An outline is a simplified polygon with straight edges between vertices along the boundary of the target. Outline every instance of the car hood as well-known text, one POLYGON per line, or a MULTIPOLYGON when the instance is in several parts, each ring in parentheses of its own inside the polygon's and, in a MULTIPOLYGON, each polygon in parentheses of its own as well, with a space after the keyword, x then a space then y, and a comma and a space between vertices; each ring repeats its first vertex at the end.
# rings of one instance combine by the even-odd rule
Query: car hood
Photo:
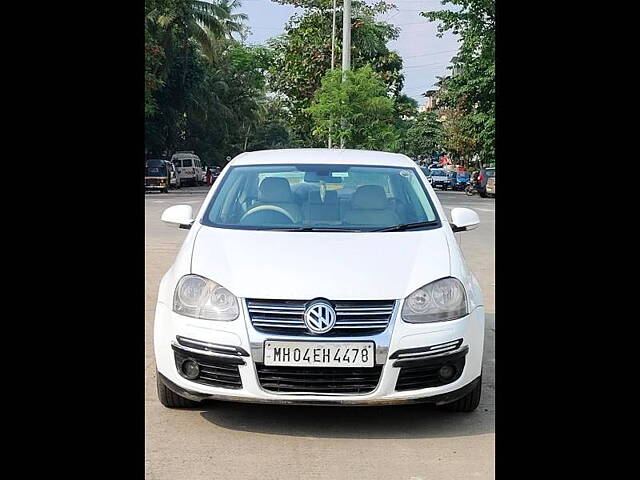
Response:
POLYGON ((288 299, 303 300, 321 297, 333 300, 386 300, 403 298, 426 283, 450 275, 449 249, 443 228, 421 231, 356 233, 340 232, 290 232, 223 229, 201 226, 195 237, 192 257, 191 272, 218 282, 240 298, 288 299))

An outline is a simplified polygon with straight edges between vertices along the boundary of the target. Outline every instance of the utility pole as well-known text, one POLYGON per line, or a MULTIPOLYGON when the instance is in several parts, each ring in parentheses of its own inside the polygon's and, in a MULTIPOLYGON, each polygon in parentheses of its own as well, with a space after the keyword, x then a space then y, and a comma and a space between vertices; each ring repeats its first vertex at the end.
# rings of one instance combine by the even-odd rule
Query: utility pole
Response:
MULTIPOLYGON (((331 71, 333 71, 335 66, 335 46, 336 24, 336 0, 333 0, 333 13, 332 28, 331 51, 331 71)), ((328 143, 328 148, 331 149, 332 147, 332 139, 331 134, 329 134, 328 143)))
MULTIPOLYGON (((342 55, 342 81, 344 82, 346 78, 346 72, 350 70, 351 62, 351 0, 344 0, 343 17, 343 32, 342 55)), ((341 140, 341 148, 344 148, 344 137, 341 140)), ((344 118, 342 124, 344 129, 344 118)))

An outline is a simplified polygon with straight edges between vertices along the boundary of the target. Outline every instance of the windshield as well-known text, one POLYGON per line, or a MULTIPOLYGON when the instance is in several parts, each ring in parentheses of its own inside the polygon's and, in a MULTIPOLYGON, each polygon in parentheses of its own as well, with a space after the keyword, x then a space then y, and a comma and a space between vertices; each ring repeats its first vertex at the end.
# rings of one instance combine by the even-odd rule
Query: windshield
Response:
POLYGON ((161 160, 148 160, 145 164, 145 176, 166 176, 167 172, 165 162, 161 160))
POLYGON ((263 165, 231 167, 206 210, 202 221, 204 225, 227 228, 241 228, 265 230, 282 229, 298 229, 342 231, 363 231, 380 229, 409 223, 434 222, 421 228, 432 228, 440 226, 435 209, 422 184, 413 168, 368 166, 289 164, 284 165, 263 165))
POLYGON ((495 169, 486 169, 485 172, 487 177, 491 177, 495 176, 495 169))
POLYGON ((434 169, 431 170, 431 175, 434 176, 447 176, 447 175, 444 170, 434 169))

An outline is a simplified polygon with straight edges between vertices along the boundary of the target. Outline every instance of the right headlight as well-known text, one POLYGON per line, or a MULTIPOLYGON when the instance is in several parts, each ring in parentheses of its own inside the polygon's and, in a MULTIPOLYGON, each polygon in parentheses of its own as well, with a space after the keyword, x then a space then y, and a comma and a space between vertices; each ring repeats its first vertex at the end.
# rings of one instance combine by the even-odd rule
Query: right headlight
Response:
POLYGON ((466 295, 463 284, 457 279, 452 277, 448 277, 435 281, 420 288, 413 292, 405 299, 401 314, 404 321, 411 323, 422 323, 454 320, 462 317, 468 314, 466 295))
POLYGON ((238 299, 225 288, 213 281, 198 275, 190 274, 182 277, 179 281, 174 292, 173 311, 182 315, 200 319, 224 321, 230 321, 239 317, 238 299))

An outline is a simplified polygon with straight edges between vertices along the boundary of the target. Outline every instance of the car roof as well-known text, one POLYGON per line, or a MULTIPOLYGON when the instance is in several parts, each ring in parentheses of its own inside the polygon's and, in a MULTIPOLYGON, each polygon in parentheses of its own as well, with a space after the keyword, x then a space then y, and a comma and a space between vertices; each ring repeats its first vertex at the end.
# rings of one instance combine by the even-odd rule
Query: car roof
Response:
POLYGON ((228 163, 232 166, 241 165, 282 164, 329 164, 385 166, 410 167, 416 168, 415 162, 405 155, 393 153, 367 150, 335 149, 305 148, 301 149, 276 149, 241 153, 228 163))

